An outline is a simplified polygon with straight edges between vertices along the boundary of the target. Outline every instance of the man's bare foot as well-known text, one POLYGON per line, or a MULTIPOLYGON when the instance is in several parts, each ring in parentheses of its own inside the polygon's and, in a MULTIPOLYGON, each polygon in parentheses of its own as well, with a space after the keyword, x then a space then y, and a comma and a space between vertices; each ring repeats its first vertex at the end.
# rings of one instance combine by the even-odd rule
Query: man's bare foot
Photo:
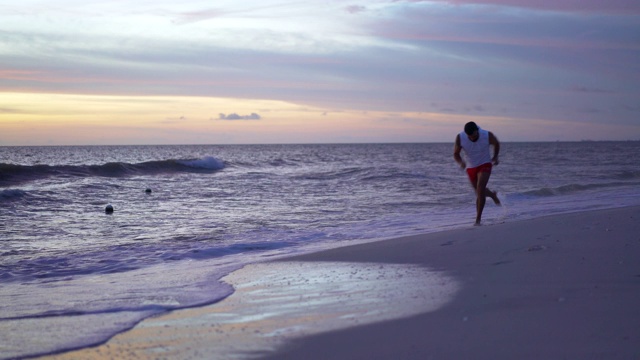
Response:
POLYGON ((491 197, 494 202, 497 206, 501 206, 501 203, 497 195, 497 191, 495 191, 494 193, 493 191, 493 196, 491 197))

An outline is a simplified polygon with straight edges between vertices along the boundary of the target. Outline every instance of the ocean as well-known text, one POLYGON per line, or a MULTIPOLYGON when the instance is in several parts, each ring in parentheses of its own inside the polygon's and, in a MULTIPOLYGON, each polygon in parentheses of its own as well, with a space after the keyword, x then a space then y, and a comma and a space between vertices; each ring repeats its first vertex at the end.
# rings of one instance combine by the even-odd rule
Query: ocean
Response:
MULTIPOLYGON (((453 144, 407 144, 115 146, 36 147, 0 147, 0 359, 21 358, 99 344, 148 317, 171 310, 214 303, 233 293, 233 289, 218 279, 244 265, 285 256, 363 242, 472 226, 475 219, 475 198, 465 174, 452 159, 453 144), (112 215, 105 212, 107 204, 114 208, 112 215)), ((495 206, 489 198, 482 218, 485 226, 549 215, 588 210, 640 205, 640 142, 543 142, 539 143, 502 143, 501 163, 495 167, 488 187, 497 191, 503 206, 495 206)))

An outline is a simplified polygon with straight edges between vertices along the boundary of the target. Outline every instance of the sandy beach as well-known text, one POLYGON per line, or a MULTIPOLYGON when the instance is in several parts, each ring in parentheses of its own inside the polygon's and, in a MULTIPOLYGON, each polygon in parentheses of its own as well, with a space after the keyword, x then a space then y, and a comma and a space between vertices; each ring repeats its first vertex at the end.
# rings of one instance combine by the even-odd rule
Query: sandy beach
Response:
POLYGON ((46 357, 52 359, 486 359, 640 359, 640 206, 616 209, 581 212, 487 226, 474 227, 350 246, 248 266, 224 278, 236 288, 235 293, 221 302, 208 306, 177 311, 146 320, 99 346, 46 357))

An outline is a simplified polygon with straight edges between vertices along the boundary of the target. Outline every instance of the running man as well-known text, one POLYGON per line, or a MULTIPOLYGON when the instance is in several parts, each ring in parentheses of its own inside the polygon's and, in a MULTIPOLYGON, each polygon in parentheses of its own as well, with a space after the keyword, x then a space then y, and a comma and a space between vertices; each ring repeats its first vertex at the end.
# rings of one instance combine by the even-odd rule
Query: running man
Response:
POLYGON ((500 205, 500 201, 497 196, 497 192, 491 191, 487 186, 491 174, 492 166, 499 164, 498 156, 500 149, 500 143, 494 134, 488 131, 481 129, 473 122, 469 122, 464 126, 464 131, 456 136, 453 157, 463 170, 465 169, 476 194, 476 207, 477 213, 475 225, 480 225, 483 211, 487 197, 490 197, 496 205, 500 205), (467 162, 461 158, 461 150, 464 150, 466 156, 467 162), (493 146, 493 157, 491 157, 490 146, 493 146))

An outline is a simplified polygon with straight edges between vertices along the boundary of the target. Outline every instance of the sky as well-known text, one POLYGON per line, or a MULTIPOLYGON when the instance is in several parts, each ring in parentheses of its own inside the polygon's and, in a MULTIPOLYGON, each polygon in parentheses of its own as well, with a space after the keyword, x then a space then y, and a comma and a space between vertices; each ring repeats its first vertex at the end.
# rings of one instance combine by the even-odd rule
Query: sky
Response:
POLYGON ((0 145, 239 144, 292 143, 452 142, 467 121, 473 121, 505 141, 640 140, 640 0, 356 0, 352 1, 200 0, 0 0, 0 145))

